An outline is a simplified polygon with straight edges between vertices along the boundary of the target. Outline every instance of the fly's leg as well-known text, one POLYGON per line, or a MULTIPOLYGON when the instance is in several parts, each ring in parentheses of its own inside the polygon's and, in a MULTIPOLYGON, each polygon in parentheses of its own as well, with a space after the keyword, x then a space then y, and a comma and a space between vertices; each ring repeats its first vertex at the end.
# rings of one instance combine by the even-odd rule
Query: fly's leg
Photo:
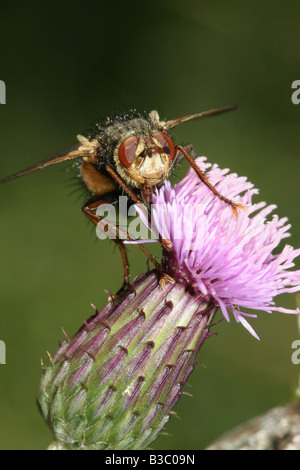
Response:
MULTIPOLYGON (((131 241, 135 241, 133 237, 127 232, 103 218, 99 217, 96 213, 97 208, 103 204, 107 204, 107 200, 99 200, 86 205, 82 209, 86 216, 96 225, 98 229, 108 234, 109 238, 113 240, 118 246, 120 250, 123 264, 124 272, 124 278, 123 285, 119 292, 124 289, 129 288, 129 265, 125 246, 124 241, 126 240, 131 241), (122 235, 122 239, 120 238, 122 235)), ((161 272, 160 266, 157 262, 152 254, 140 243, 135 243, 154 265, 155 269, 159 272, 161 272)))
POLYGON ((216 188, 210 183, 204 174, 197 165, 193 159, 188 153, 185 148, 179 145, 176 148, 177 152, 181 152, 187 160, 191 166, 197 174, 202 182, 221 200, 225 202, 227 204, 231 206, 234 215, 237 219, 238 213, 238 209, 244 209, 243 205, 239 203, 235 203, 218 192, 216 188))
MULTIPOLYGON (((145 207, 145 206, 139 196, 132 191, 119 175, 110 167, 106 165, 106 170, 109 175, 115 180, 126 193, 134 203, 145 207)), ((166 282, 173 282, 172 278, 166 274, 162 273, 159 264, 155 261, 153 257, 148 251, 144 249, 143 245, 139 244, 139 247, 147 256, 153 263, 160 274, 160 284, 163 289, 166 282)), ((164 249, 168 251, 172 250, 172 243, 168 240, 162 239, 159 234, 159 240, 164 249)), ((151 214, 147 208, 147 214, 149 227, 151 227, 152 222, 151 219, 151 214)), ((148 188, 149 194, 148 201, 151 202, 151 197, 153 193, 153 188, 148 188)), ((145 189, 145 193, 147 188, 142 188, 145 189)))

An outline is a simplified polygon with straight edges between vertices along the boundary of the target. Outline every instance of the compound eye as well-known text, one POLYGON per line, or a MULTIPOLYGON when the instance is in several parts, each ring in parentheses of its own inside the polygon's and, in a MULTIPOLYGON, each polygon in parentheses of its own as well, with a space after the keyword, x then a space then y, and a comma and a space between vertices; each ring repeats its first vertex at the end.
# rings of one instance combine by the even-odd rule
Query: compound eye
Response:
POLYGON ((157 140, 162 147, 165 153, 168 154, 170 160, 173 160, 175 156, 175 147, 173 142, 171 138, 165 134, 164 133, 156 132, 157 133, 153 133, 153 137, 157 140))
POLYGON ((134 136, 133 136, 126 138, 121 144, 118 151, 118 155, 121 163, 125 168, 129 168, 134 160, 139 141, 138 137, 134 136))

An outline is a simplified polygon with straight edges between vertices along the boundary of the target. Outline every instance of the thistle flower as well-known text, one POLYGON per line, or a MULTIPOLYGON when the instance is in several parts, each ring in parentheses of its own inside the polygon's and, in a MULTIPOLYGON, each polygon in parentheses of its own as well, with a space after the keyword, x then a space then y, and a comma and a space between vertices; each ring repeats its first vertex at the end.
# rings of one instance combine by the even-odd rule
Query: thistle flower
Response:
MULTIPOLYGON (((230 320, 228 311, 232 312, 236 321, 241 323, 252 335, 259 338, 245 317, 258 317, 255 315, 240 310, 245 308, 269 312, 276 311, 287 313, 299 313, 300 309, 292 310, 275 306, 273 298, 282 293, 292 293, 300 290, 300 271, 290 271, 294 265, 293 261, 300 253, 300 249, 295 250, 287 244, 281 252, 273 253, 283 239, 291 235, 287 232, 291 227, 287 222, 287 218, 280 218, 276 215, 267 218, 277 206, 273 205, 266 206, 266 202, 252 203, 252 197, 259 192, 245 177, 239 177, 235 174, 230 174, 228 169, 221 169, 215 164, 205 175, 222 195, 243 206, 238 212, 238 216, 234 218, 231 207, 216 197, 199 179, 193 169, 189 170, 185 178, 178 184, 172 187, 169 181, 155 194, 152 214, 156 227, 162 238, 171 242, 172 250, 164 252, 163 269, 178 282, 188 283, 197 295, 210 300, 220 307, 226 321, 230 320)), ((203 172, 212 166, 205 162, 205 156, 195 160, 203 172)))
MULTIPOLYGON (((292 271, 293 261, 300 252, 287 245, 275 255, 273 251, 288 234, 287 219, 267 218, 275 207, 262 203, 252 204, 252 196, 258 192, 247 180, 214 165, 205 175, 221 194, 246 208, 235 217, 230 206, 217 198, 198 178, 192 169, 179 184, 172 187, 169 181, 155 194, 152 215, 165 247, 162 259, 162 270, 168 276, 163 289, 159 273, 155 271, 140 275, 133 283, 131 292, 125 292, 86 322, 75 336, 64 341, 48 367, 44 368, 38 400, 42 414, 54 434, 54 449, 144 449, 153 441, 165 425, 194 366, 195 357, 206 338, 211 335, 209 331, 216 311, 220 307, 225 318, 229 320, 229 310, 233 313, 235 319, 258 337, 245 318, 257 315, 244 312, 241 308, 290 313, 299 313, 274 306, 274 297, 282 293, 299 291, 300 271, 292 271)), ((211 166, 202 157, 196 161, 203 171, 211 166)))

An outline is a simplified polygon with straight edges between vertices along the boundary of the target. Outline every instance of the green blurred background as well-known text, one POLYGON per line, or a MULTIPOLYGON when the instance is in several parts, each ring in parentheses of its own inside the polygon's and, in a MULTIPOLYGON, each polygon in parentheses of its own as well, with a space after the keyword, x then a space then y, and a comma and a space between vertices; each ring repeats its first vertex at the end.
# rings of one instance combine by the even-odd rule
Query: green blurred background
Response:
MULTIPOLYGON (((77 133, 84 133, 96 121, 116 111, 157 109, 165 119, 173 119, 183 115, 230 104, 238 104, 238 111, 199 122, 191 122, 176 129, 177 143, 193 143, 197 153, 250 179, 260 190, 260 199, 278 205, 278 214, 288 217, 293 227, 289 243, 299 247, 300 224, 298 198, 300 123, 300 107, 291 103, 291 83, 300 78, 300 37, 299 33, 300 3, 296 1, 179 1, 175 0, 85 1, 30 2, 14 0, 0 5, 0 79, 6 82, 8 104, 0 106, 0 176, 6 176, 73 144, 77 133)), ((84 200, 74 189, 68 166, 60 165, 0 187, 1 242, 0 247, 0 339, 6 341, 7 365, 0 365, 0 449, 45 449, 51 441, 50 433, 39 414, 35 403, 40 374, 40 356, 47 350, 53 354, 63 337, 62 326, 71 336, 92 313, 91 301, 100 308, 106 303, 105 289, 116 292, 122 280, 121 260, 112 242, 97 240, 93 229, 79 210, 84 200)), ((259 343, 237 324, 223 322, 217 326, 218 336, 208 340, 199 356, 208 368, 197 368, 190 378, 192 398, 183 397, 175 408, 181 419, 172 418, 166 430, 171 436, 162 436, 152 445, 156 449, 202 449, 226 430, 293 397, 300 368, 291 362, 291 342, 298 338, 296 317, 287 315, 262 313, 252 324, 262 339, 259 343)), ((145 259, 134 246, 130 251, 133 275, 146 270, 145 259)), ((295 308, 295 295, 280 297, 280 305, 295 308)), ((179 180, 185 173, 188 166, 184 163, 176 175, 179 180)))

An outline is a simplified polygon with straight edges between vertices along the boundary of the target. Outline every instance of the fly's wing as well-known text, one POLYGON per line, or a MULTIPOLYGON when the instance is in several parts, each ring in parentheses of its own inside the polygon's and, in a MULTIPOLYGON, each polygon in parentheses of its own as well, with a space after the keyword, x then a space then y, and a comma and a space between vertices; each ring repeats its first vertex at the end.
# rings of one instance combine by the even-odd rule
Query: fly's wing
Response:
POLYGON ((188 121, 201 119, 226 112, 236 109, 236 105, 230 105, 224 107, 213 109, 196 114, 192 115, 188 115, 177 119, 161 123, 162 125, 162 129, 166 131, 167 131, 178 125, 188 121))
POLYGON ((67 150, 58 153, 49 157, 44 161, 20 171, 13 174, 4 178, 0 179, 0 184, 4 183, 29 174, 45 168, 52 165, 66 161, 76 159, 85 156, 85 153, 82 148, 82 146, 80 143, 75 145, 67 150))
MULTIPOLYGON (((192 144, 186 144, 188 145, 184 145, 183 147, 193 160, 195 160, 197 156, 196 155, 194 148, 192 144)), ((184 154, 180 151, 179 150, 173 162, 173 166, 176 167, 177 164, 184 158, 184 154)))

